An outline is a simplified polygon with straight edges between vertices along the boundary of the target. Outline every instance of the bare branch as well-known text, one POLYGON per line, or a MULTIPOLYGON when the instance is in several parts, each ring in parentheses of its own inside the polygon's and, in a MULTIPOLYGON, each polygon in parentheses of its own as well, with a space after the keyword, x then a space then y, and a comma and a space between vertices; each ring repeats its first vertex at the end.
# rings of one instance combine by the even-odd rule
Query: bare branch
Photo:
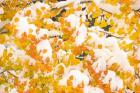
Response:
POLYGON ((0 74, 4 74, 2 73, 6 72, 15 77, 16 78, 17 78, 19 77, 13 74, 13 73, 8 70, 2 70, 4 71, 0 72, 0 74))
POLYGON ((103 30, 99 30, 99 32, 102 32, 111 36, 117 38, 122 39, 123 37, 115 35, 107 31, 103 30))
POLYGON ((0 72, 0 74, 2 74, 8 70, 2 70, 4 71, 0 72))
POLYGON ((8 73, 16 78, 18 78, 18 76, 14 75, 12 72, 8 71, 6 72, 8 73))
MULTIPOLYGON (((75 2, 75 0, 71 0, 67 1, 62 1, 55 4, 52 9, 63 8, 70 4, 75 2)), ((82 0, 79 2, 77 2, 81 4, 88 3, 92 3, 94 1, 90 0, 82 0)))
POLYGON ((5 29, 4 29, 0 31, 0 34, 5 34, 9 32, 5 29))
POLYGON ((92 3, 92 0, 87 0, 85 1, 81 1, 80 4, 88 3, 92 3))

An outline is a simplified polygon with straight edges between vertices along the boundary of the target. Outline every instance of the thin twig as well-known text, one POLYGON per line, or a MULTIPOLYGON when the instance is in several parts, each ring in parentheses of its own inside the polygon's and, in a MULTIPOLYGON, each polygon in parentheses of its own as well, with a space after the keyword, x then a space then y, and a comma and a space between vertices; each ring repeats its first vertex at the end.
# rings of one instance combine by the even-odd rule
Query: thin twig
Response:
POLYGON ((123 37, 115 35, 107 31, 103 30, 99 30, 99 32, 103 32, 103 33, 107 34, 116 38, 122 39, 123 37))
POLYGON ((112 13, 102 8, 100 8, 101 10, 110 14, 112 14, 112 13))
POLYGON ((15 75, 9 71, 6 72, 8 73, 16 78, 17 78, 19 77, 15 75))
POLYGON ((8 70, 2 70, 4 71, 0 72, 0 74, 2 74, 8 70))
POLYGON ((90 0, 85 0, 87 1, 81 1, 80 4, 88 3, 92 3, 94 1, 90 0))
POLYGON ((5 30, 0 31, 0 34, 4 34, 8 33, 8 31, 4 29, 5 30))
POLYGON ((58 14, 56 16, 52 17, 53 22, 54 21, 57 21, 58 17, 62 17, 61 16, 65 11, 66 13, 66 9, 64 8, 62 8, 58 14))
POLYGON ((15 77, 16 78, 17 78, 19 77, 15 75, 8 70, 2 70, 4 71, 0 72, 0 74, 4 74, 2 73, 6 72, 15 77))
POLYGON ((56 38, 54 37, 62 38, 62 36, 61 35, 58 35, 54 36, 49 36, 49 38, 56 38))

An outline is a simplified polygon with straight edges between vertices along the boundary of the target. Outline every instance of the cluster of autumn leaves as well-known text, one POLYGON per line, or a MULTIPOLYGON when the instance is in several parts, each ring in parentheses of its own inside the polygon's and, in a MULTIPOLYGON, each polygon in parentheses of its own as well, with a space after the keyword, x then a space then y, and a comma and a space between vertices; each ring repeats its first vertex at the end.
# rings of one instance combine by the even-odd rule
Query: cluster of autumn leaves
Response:
MULTIPOLYGON (((114 91, 119 93, 123 93, 126 91, 133 91, 139 93, 140 91, 140 84, 134 83, 134 81, 140 81, 140 58, 136 58, 139 54, 138 49, 140 46, 140 15, 138 11, 133 10, 130 6, 133 0, 105 0, 105 2, 114 5, 120 4, 120 14, 114 14, 99 8, 94 2, 90 1, 77 4, 76 9, 74 3, 67 4, 67 5, 60 8, 52 7, 59 1, 55 0, 50 0, 42 1, 50 6, 50 9, 46 9, 46 7, 42 7, 35 9, 36 15, 32 20, 32 10, 24 9, 31 6, 34 4, 32 1, 25 0, 8 0, 0 4, 4 11, 4 14, 1 14, 0 17, 1 22, 9 20, 9 22, 0 29, 0 39, 0 44, 6 46, 0 58, 0 86, 4 86, 4 89, 0 88, 0 91, 3 91, 3 93, 8 93, 11 89, 15 88, 20 93, 78 93, 76 92, 83 93, 84 84, 80 83, 76 88, 72 86, 73 75, 67 81, 67 86, 63 86, 59 84, 59 80, 61 80, 65 71, 65 67, 76 66, 82 63, 81 71, 87 70, 90 75, 90 80, 89 85, 94 87, 98 87, 102 89, 106 93, 111 93, 112 91, 109 84, 105 84, 100 80, 101 74, 107 74, 109 69, 113 71, 123 80, 124 88, 114 91), (80 25, 84 24, 88 28, 94 26, 98 26, 105 30, 100 32, 95 32, 101 37, 106 35, 106 38, 113 37, 117 39, 119 46, 123 51, 127 52, 128 58, 130 65, 134 67, 134 74, 128 72, 118 71, 119 65, 115 64, 108 68, 104 71, 96 72, 92 65, 96 59, 94 55, 94 45, 86 42, 90 39, 90 37, 85 40, 83 44, 77 46, 75 43, 75 36, 73 36, 74 32, 76 36, 76 28, 71 27, 71 23, 64 19, 70 15, 75 13, 76 10, 80 12, 87 11, 86 20, 84 22, 81 16, 80 21, 80 25), (21 31, 15 27, 21 19, 17 15, 21 15, 24 17, 30 17, 28 20, 29 24, 33 24, 37 27, 36 31, 38 34, 41 28, 46 29, 49 31, 57 30, 64 34, 50 35, 45 35, 38 38, 32 34, 33 29, 28 29, 29 34, 23 32, 19 38, 16 34, 21 31), (38 53, 37 48, 38 42, 48 39, 52 48, 52 58, 46 58, 44 61, 42 56, 38 53), (60 57, 59 58, 57 54, 60 50, 64 50, 66 54, 60 57), (15 54, 15 51, 23 51, 26 53, 19 54, 15 54), (45 19, 51 19, 53 23, 44 22, 45 19), (87 60, 87 56, 91 56, 91 60, 87 60), (35 62, 31 62, 31 59, 35 60, 35 62), (58 26, 56 24, 62 24, 58 26), (1 32, 4 31, 4 33, 1 32)), ((48 49, 41 51, 41 53, 47 53, 48 49)), ((98 49, 102 49, 103 45, 98 45, 98 49)))

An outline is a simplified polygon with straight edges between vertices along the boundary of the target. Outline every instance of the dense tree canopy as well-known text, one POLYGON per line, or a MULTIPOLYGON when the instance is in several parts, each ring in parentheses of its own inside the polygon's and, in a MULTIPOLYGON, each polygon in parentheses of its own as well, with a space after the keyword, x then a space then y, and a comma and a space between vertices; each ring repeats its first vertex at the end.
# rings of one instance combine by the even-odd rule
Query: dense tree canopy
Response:
POLYGON ((1 0, 0 3, 0 93, 139 93, 140 91, 140 10, 140 0, 1 0))

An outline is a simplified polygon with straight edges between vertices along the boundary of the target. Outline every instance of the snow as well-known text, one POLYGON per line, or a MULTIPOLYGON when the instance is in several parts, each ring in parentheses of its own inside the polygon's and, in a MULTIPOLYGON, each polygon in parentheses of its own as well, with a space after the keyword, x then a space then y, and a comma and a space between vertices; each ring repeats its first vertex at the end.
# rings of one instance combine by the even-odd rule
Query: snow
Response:
POLYGON ((16 36, 20 38, 23 33, 26 33, 28 36, 29 34, 29 29, 32 29, 33 32, 30 33, 31 34, 35 36, 36 36, 36 31, 37 27, 33 24, 29 24, 27 17, 19 17, 19 22, 16 23, 16 29, 18 30, 16 36), (25 30, 25 28, 26 28, 26 29, 25 30))
POLYGON ((136 10, 140 9, 140 0, 135 0, 135 2, 130 6, 135 10, 136 10))
MULTIPOLYGON (((55 6, 56 9, 56 7, 59 8, 71 3, 74 3, 76 1, 74 0, 65 0, 67 1, 62 1, 57 3, 53 6, 55 6)), ((81 0, 76 0, 79 1, 81 0)))
POLYGON ((140 60, 140 46, 139 46, 136 51, 135 56, 136 54, 136 59, 139 60, 140 60))
POLYGON ((121 13, 119 4, 118 6, 114 6, 110 4, 108 4, 102 3, 104 4, 100 4, 99 7, 109 12, 114 13, 120 14, 121 13))
POLYGON ((112 52, 108 49, 96 49, 94 50, 95 54, 95 57, 98 59, 93 63, 92 67, 93 65, 93 67, 96 71, 97 72, 102 71, 106 69, 106 65, 110 67, 113 63, 116 63, 120 65, 119 69, 118 70, 128 71, 132 73, 134 73, 134 68, 131 66, 130 65, 127 58, 127 53, 126 53, 122 50, 116 50, 112 52))
POLYGON ((27 21, 27 17, 19 17, 19 22, 16 23, 16 29, 18 30, 16 34, 17 37, 20 38, 21 38, 22 34, 25 33, 26 33, 28 37, 29 34, 31 34, 37 38, 38 39, 39 39, 45 35, 49 36, 53 36, 62 35, 62 33, 58 31, 54 30, 48 31, 47 29, 41 28, 40 29, 37 33, 36 31, 38 27, 33 24, 29 24, 28 19, 27 21), (31 33, 29 30, 30 28, 32 31, 31 33), (25 28, 26 26, 26 30, 25 28))
POLYGON ((114 63, 116 63, 120 65, 119 69, 118 70, 128 71, 134 74, 134 67, 132 67, 129 63, 127 56, 127 53, 125 51, 121 50, 119 46, 118 41, 116 38, 112 37, 107 38, 101 37, 100 38, 96 32, 95 33, 96 29, 98 30, 98 28, 94 27, 95 28, 90 28, 94 31, 93 32, 89 32, 88 35, 90 37, 91 37, 87 42, 90 44, 94 44, 95 46, 94 50, 93 50, 95 54, 94 54, 96 59, 93 63, 92 66, 95 70, 96 72, 103 71, 107 68, 108 65, 109 67, 114 63), (100 49, 96 46, 101 45, 102 45, 102 48, 100 49))
POLYGON ((17 49, 19 48, 15 47, 17 46, 13 44, 14 45, 10 44, 2 44, 4 45, 0 44, 0 57, 4 56, 3 55, 4 50, 7 50, 7 53, 11 53, 13 55, 8 59, 12 62, 17 62, 17 59, 20 59, 22 61, 29 60, 30 64, 34 64, 36 61, 28 55, 27 56, 24 50, 17 49))
POLYGON ((18 93, 17 89, 15 88, 14 88, 10 90, 9 93, 18 93))
POLYGON ((0 57, 2 57, 5 47, 4 45, 0 44, 0 57))
POLYGON ((36 13, 36 9, 40 9, 41 12, 45 14, 46 13, 48 12, 46 11, 50 9, 50 6, 44 3, 38 2, 34 4, 31 4, 31 6, 24 9, 20 11, 15 15, 13 19, 17 18, 19 18, 19 22, 16 22, 15 24, 14 20, 12 20, 11 24, 14 24, 16 27, 17 31, 16 36, 20 38, 23 33, 26 33, 27 35, 31 34, 35 36, 37 39, 37 32, 36 34, 37 26, 35 26, 35 24, 28 23, 30 22, 28 21, 29 19, 33 21, 34 20, 36 19, 38 15, 36 13), (29 10, 31 10, 31 15, 29 16, 25 16, 25 12, 29 10), (29 33, 29 29, 32 29, 34 31, 30 33, 29 33), (44 7, 45 7, 46 10, 42 11, 41 8, 44 7))
POLYGON ((50 6, 47 4, 39 2, 36 2, 34 5, 35 8, 39 8, 44 7, 48 10, 50 9, 50 6))
POLYGON ((66 51, 65 51, 61 49, 57 52, 57 58, 60 58, 64 56, 65 54, 66 56, 66 51))
POLYGON ((73 26, 73 28, 76 27, 76 28, 80 26, 80 19, 77 15, 73 14, 72 14, 70 15, 65 19, 66 21, 70 22, 72 28, 73 26))
POLYGON ((73 85, 73 87, 76 87, 77 85, 82 83, 83 81, 84 85, 88 85, 89 83, 89 77, 86 75, 77 70, 72 70, 68 73, 66 73, 68 74, 64 76, 59 82, 60 85, 65 85, 66 87, 67 83, 67 81, 71 75, 72 76, 74 77, 74 80, 72 81, 73 85))
POLYGON ((12 53, 12 56, 10 58, 11 61, 16 61, 17 58, 19 58, 23 60, 26 60, 27 59, 27 55, 25 55, 25 51, 23 50, 16 49, 18 48, 14 46, 8 46, 7 48, 7 52, 10 53, 12 53))
POLYGON ((78 32, 78 36, 76 38, 76 42, 75 40, 76 45, 81 45, 85 40, 87 36, 87 27, 83 24, 79 27, 78 32))
MULTIPOLYGON (((93 30, 89 33, 88 30, 85 24, 80 24, 80 17, 85 23, 86 15, 85 17, 86 13, 85 11, 81 13, 79 12, 78 12, 74 14, 72 14, 65 18, 66 21, 69 22, 72 28, 76 28, 75 32, 78 34, 76 34, 75 45, 78 45, 76 46, 82 45, 87 38, 87 37, 91 37, 90 38, 87 42, 89 45, 93 45, 94 47, 90 46, 88 47, 94 48, 94 49, 90 51, 94 51, 95 60, 92 64, 93 70, 94 68, 97 73, 100 71, 104 71, 113 64, 115 63, 119 64, 119 69, 117 70, 121 70, 130 72, 134 74, 134 67, 131 66, 128 60, 128 56, 126 52, 120 49, 118 42, 118 39, 111 37, 106 38, 104 34, 104 37, 99 36, 100 31, 104 31, 99 27, 94 27, 89 30, 93 30), (101 49, 98 48, 98 45, 102 45, 101 49)), ((42 3, 37 2, 36 4, 33 4, 29 7, 24 9, 22 13, 17 14, 14 18, 17 17, 19 18, 19 22, 15 23, 13 19, 12 23, 16 26, 17 31, 16 36, 20 38, 24 32, 28 35, 31 34, 35 36, 40 42, 36 45, 36 48, 38 53, 42 58, 44 62, 46 58, 52 58, 52 54, 53 52, 52 48, 48 39, 42 40, 41 39, 44 35, 51 36, 61 35, 64 34, 56 30, 52 30, 50 31, 47 29, 41 28, 40 27, 38 32, 36 32, 36 31, 38 27, 37 26, 33 24, 29 24, 28 19, 32 19, 36 18, 36 9, 40 9, 43 5, 46 9, 50 9, 51 8, 47 5, 42 3), (32 10, 31 16, 27 17, 24 16, 24 13, 28 10, 32 10), (30 29, 34 30, 31 32, 28 30, 30 29), (46 50, 46 52, 43 51, 46 50)), ((84 83, 84 93, 104 93, 104 92, 101 88, 89 86, 90 76, 89 72, 86 69, 85 72, 81 72, 81 68, 83 70, 82 62, 76 66, 71 66, 66 68, 64 64, 63 63, 61 64, 61 63, 56 66, 56 71, 58 66, 62 65, 65 69, 62 78, 59 82, 60 86, 61 85, 67 86, 67 81, 72 75, 74 78, 72 82, 73 87, 77 87, 79 84, 84 83)), ((114 71, 108 70, 108 71, 107 75, 103 75, 102 78, 101 78, 104 84, 110 84, 111 90, 114 91, 118 90, 123 88, 123 80, 122 80, 116 75, 114 71)), ((30 59, 30 64, 36 63, 34 62, 37 61, 33 59, 29 56, 25 55, 25 51, 19 50, 15 47, 8 47, 8 52, 12 52, 13 53, 12 57, 10 57, 11 60, 15 60, 19 57, 23 59, 22 60, 26 59, 30 59)), ((103 1, 105 0, 94 0, 95 4, 101 8, 112 13, 120 13, 120 6, 119 4, 115 6, 109 4, 105 4, 103 1)), ((69 56, 64 50, 60 49, 57 53, 57 58, 59 59, 63 57, 65 57, 65 58, 69 56)), ((57 8, 67 5, 68 3, 72 3, 76 1, 74 0, 68 0, 64 2, 63 1, 56 4, 55 4, 57 8)), ((125 20, 120 20, 114 19, 115 22, 118 23, 118 27, 116 28, 120 28, 127 25, 125 24, 125 20)), ((140 46, 137 50, 135 55, 138 60, 140 60, 140 46)), ((0 58, 3 54, 3 52, 5 48, 5 46, 0 44, 0 58)), ((57 24, 54 26, 61 26, 61 24, 54 22, 50 19, 47 20, 47 23, 53 24, 57 24)), ((16 89, 12 89, 9 93, 16 93, 16 89)), ((90 60, 91 61, 92 59, 90 55, 88 55, 86 60, 90 60)), ((134 14, 135 13, 131 13, 127 18, 131 18, 134 14)), ((54 75, 53 71, 49 74, 50 73, 46 73, 44 74, 50 75, 54 75)), ((137 9, 137 6, 131 6, 136 9, 137 9)), ((127 43, 131 42, 131 41, 127 39, 127 43)), ((77 3, 82 0, 77 0, 76 3, 77 3)), ((21 77, 24 73, 20 73, 21 77)), ((40 10, 44 13, 46 13, 47 12, 40 10)), ((0 11, 0 15, 2 13, 1 9, 0 11)), ((69 55, 71 53, 71 49, 70 51, 69 55)), ((137 0, 138 3, 140 0, 137 0)))
POLYGON ((37 36, 39 38, 40 38, 44 36, 45 35, 49 36, 48 35, 48 32, 50 32, 46 29, 42 29, 42 28, 38 31, 37 36))
POLYGON ((19 15, 26 16, 24 15, 27 10, 31 10, 31 16, 30 14, 29 18, 34 19, 36 19, 38 15, 37 16, 36 9, 39 9, 42 13, 46 13, 46 11, 42 11, 41 8, 41 7, 45 7, 46 10, 50 10, 50 6, 44 3, 38 2, 34 3, 36 4, 31 4, 31 6, 24 9, 25 10, 19 11, 22 13, 19 15))
POLYGON ((0 14, 4 14, 4 11, 2 7, 0 7, 0 14))
POLYGON ((112 57, 109 59, 108 64, 110 66, 114 63, 118 63, 120 65, 120 69, 122 69, 124 71, 128 71, 132 73, 134 73, 134 67, 130 66, 130 65, 127 58, 127 53, 122 50, 116 51, 118 50, 114 51, 112 54, 112 57))
POLYGON ((93 32, 89 32, 88 35, 90 38, 87 42, 89 43, 87 44, 95 44, 95 46, 100 45, 98 44, 103 44, 104 43, 102 39, 95 33, 93 32))
POLYGON ((84 93, 103 93, 105 92, 101 89, 97 87, 85 86, 84 89, 84 93))
MULTIPOLYGON (((50 30, 52 31, 48 31, 47 34, 49 36, 61 36, 63 33, 59 31, 55 30, 50 30)), ((43 32, 42 30, 41 34, 43 32)))
POLYGON ((104 48, 102 49, 96 49, 94 50, 95 54, 95 56, 97 59, 102 58, 105 60, 108 60, 110 58, 111 54, 111 53, 108 49, 104 48))
POLYGON ((54 21, 51 19, 44 19, 44 22, 47 22, 49 24, 54 24, 56 28, 57 27, 61 26, 61 23, 54 21))
POLYGON ((97 59, 92 65, 92 66, 95 70, 97 72, 106 70, 107 66, 108 65, 106 61, 110 59, 111 53, 108 49, 95 49, 94 52, 95 52, 95 56, 97 59))
POLYGON ((1 84, 0 87, 0 93, 5 93, 5 87, 7 87, 3 84, 1 84))
POLYGON ((98 5, 104 1, 105 0, 94 0, 94 2, 97 6, 98 5))
POLYGON ((116 75, 114 71, 108 70, 107 76, 106 74, 103 80, 102 80, 104 84, 110 84, 112 86, 110 86, 112 91, 115 91, 123 88, 123 80, 122 80, 117 76, 116 75))
POLYGON ((119 4, 115 6, 107 3, 104 3, 105 0, 94 0, 95 4, 100 8, 106 11, 113 13, 118 13, 119 15, 120 11, 120 5, 119 4))
POLYGON ((116 38, 112 37, 108 37, 110 38, 106 38, 104 41, 105 47, 109 49, 111 51, 119 50, 119 46, 116 38))
POLYGON ((103 71, 106 70, 107 66, 106 61, 103 59, 101 58, 99 59, 92 64, 92 66, 98 74, 99 71, 103 71))
POLYGON ((6 0, 0 0, 0 4, 4 2, 6 0))
POLYGON ((37 45, 37 50, 41 57, 42 55, 43 59, 44 61, 48 56, 48 58, 52 58, 52 49, 50 44, 48 40, 47 39, 45 40, 40 41, 37 45), (43 50, 47 50, 48 51, 44 53, 43 50))

